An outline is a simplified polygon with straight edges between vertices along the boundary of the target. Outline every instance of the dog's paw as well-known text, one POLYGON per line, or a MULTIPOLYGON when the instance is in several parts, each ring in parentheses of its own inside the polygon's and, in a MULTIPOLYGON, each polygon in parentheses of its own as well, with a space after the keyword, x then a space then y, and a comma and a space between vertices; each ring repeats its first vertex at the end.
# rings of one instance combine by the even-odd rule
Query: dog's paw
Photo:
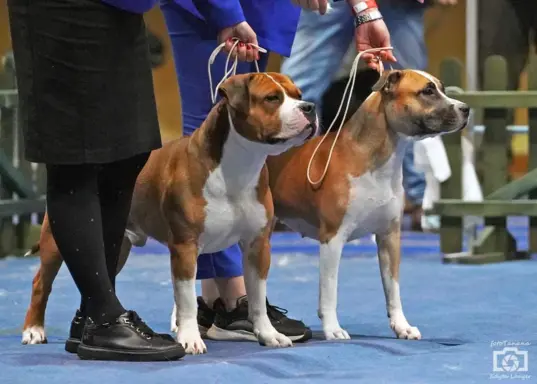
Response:
POLYGON ((43 344, 47 343, 47 340, 44 328, 43 326, 32 326, 27 328, 23 331, 22 338, 22 345, 35 344, 43 344))
POLYGON ((187 354, 197 355, 198 354, 203 354, 207 352, 207 348, 202 338, 197 327, 193 329, 179 329, 177 332, 177 342, 181 344, 185 350, 187 354))
POLYGON ((418 328, 412 326, 405 320, 400 320, 398 321, 392 321, 390 325, 395 334, 396 334, 397 338, 402 339, 416 340, 420 340, 422 336, 418 328))
POLYGON ((261 345, 271 347, 291 347, 293 344, 291 340, 286 336, 274 330, 275 331, 261 332, 257 332, 255 333, 258 340, 261 345))
POLYGON ((323 331, 326 340, 347 340, 351 339, 347 331, 339 327, 336 328, 326 329, 323 331))

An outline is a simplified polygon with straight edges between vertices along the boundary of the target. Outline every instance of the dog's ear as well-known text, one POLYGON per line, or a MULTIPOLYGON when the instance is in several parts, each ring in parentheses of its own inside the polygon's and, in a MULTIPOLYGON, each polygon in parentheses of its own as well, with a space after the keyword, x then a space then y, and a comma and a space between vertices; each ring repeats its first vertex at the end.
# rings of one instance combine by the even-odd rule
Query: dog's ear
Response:
POLYGON ((240 75, 234 75, 225 80, 219 87, 218 91, 221 96, 226 99, 229 105, 234 109, 245 113, 248 111, 249 99, 249 85, 252 78, 252 74, 242 74, 240 75))
POLYGON ((393 70, 389 71, 385 71, 376 83, 372 86, 372 91, 377 92, 389 93, 393 92, 395 87, 401 79, 403 74, 401 70, 393 70))

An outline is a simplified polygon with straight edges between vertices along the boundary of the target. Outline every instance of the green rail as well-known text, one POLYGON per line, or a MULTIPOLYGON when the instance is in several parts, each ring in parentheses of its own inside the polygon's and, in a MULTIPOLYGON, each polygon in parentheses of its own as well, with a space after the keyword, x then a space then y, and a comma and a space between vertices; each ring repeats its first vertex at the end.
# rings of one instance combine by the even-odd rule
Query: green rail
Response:
POLYGON ((467 91, 460 93, 451 91, 446 94, 451 97, 471 105, 469 106, 473 108, 537 108, 537 91, 467 91))

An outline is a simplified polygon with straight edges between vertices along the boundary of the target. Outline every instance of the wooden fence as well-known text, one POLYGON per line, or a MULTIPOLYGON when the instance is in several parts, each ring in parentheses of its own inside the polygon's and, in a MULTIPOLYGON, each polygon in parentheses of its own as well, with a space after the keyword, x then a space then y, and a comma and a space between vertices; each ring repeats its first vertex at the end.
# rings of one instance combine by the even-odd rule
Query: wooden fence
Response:
MULTIPOLYGON (((453 175, 441 185, 441 199, 434 205, 433 212, 441 217, 440 239, 445 262, 470 263, 474 264, 521 259, 537 251, 537 202, 533 199, 537 198, 537 59, 534 55, 530 61, 528 69, 528 91, 507 91, 507 62, 502 56, 493 56, 486 59, 482 91, 464 92, 451 92, 450 96, 468 103, 475 113, 482 114, 482 122, 485 128, 481 144, 477 151, 477 167, 481 172, 481 184, 485 198, 483 202, 462 202, 462 164, 461 139, 459 135, 448 135, 443 138, 453 175), (510 117, 515 108, 528 108, 529 114, 528 134, 529 138, 528 173, 520 179, 510 182, 508 178, 508 158, 509 135, 506 128, 510 123, 510 117), (519 252, 516 241, 507 229, 507 216, 529 216, 529 252, 519 252), (470 242, 468 251, 463 252, 463 216, 479 216, 484 218, 485 226, 470 242)), ((441 64, 441 77, 446 86, 460 87, 462 83, 463 65, 455 59, 448 59, 441 64)))
POLYGON ((3 58, 0 68, 0 258, 9 255, 17 255, 25 252, 38 237, 39 224, 42 220, 42 215, 45 210, 45 171, 43 167, 24 160, 22 154, 22 134, 19 122, 21 117, 18 106, 17 92, 14 61, 12 55, 8 55, 3 58))

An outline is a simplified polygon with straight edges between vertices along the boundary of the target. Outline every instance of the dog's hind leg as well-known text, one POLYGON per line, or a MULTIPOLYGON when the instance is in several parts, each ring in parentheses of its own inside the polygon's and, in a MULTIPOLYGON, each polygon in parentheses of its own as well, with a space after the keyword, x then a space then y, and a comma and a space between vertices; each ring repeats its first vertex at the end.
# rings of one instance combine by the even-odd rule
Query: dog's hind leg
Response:
POLYGON ((33 280, 30 305, 27 311, 23 327, 22 344, 41 344, 47 342, 44 326, 44 322, 47 303, 52 288, 53 282, 63 262, 62 258, 53 237, 48 224, 48 219, 46 215, 42 226, 40 239, 38 244, 32 248, 30 255, 39 252, 41 264, 33 280))
POLYGON ((401 231, 399 222, 394 222, 387 234, 381 234, 376 236, 380 270, 386 301, 387 312, 390 320, 390 326, 398 338, 409 339, 421 339, 421 334, 417 327, 414 327, 409 324, 404 314, 400 294, 399 278, 400 256, 400 245, 401 231))

